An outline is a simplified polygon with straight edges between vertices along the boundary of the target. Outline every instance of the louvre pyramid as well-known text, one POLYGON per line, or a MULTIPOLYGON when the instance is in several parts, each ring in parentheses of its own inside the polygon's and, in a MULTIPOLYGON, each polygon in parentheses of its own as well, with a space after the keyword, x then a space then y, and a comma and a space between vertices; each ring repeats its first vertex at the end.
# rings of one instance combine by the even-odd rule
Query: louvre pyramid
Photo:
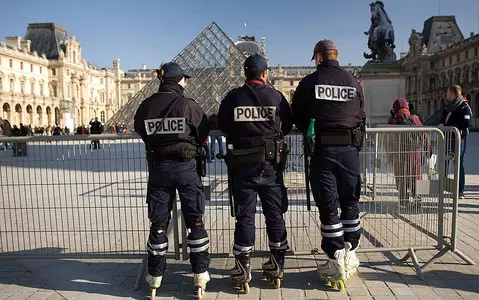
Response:
MULTIPOLYGON (((194 76, 189 82, 185 91, 185 95, 196 100, 207 115, 210 115, 217 112, 221 101, 229 90, 240 86, 244 83, 243 70, 243 64, 246 57, 243 54, 235 45, 231 39, 223 32, 217 24, 213 22, 185 47, 173 60, 175 62, 179 64, 188 72, 194 76)), ((134 116, 138 107, 142 101, 158 91, 159 85, 159 79, 154 78, 138 92, 106 123, 107 127, 116 123, 124 123, 129 129, 133 129, 133 122, 134 116)))

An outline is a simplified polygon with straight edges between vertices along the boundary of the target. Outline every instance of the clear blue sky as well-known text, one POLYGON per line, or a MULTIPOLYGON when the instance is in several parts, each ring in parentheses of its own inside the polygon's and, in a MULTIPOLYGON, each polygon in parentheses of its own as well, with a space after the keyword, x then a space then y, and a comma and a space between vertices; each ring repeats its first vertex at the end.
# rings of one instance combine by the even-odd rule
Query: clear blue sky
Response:
MULTIPOLYGON (((326 38, 334 40, 340 49, 340 64, 352 63, 358 65, 364 63, 363 52, 367 50, 367 37, 362 33, 368 30, 370 22, 369 0, 337 0, 333 1, 319 0, 279 0, 251 1, 229 0, 176 0, 171 1, 157 0, 84 0, 80 1, 56 0, 1 0, 0 21, 0 40, 7 36, 24 36, 28 23, 43 22, 55 22, 65 27, 69 35, 75 35, 83 47, 83 56, 92 63, 105 67, 111 67, 113 58, 120 57, 122 69, 138 68, 143 64, 155 68, 160 62, 170 60, 213 20, 235 41, 245 33, 243 23, 247 22, 247 33, 258 38, 264 36, 267 40, 267 51, 271 65, 311 65, 310 59, 313 47, 318 40, 326 38)), ((424 21, 432 15, 438 15, 440 5, 441 15, 455 15, 459 26, 466 38, 470 31, 479 32, 479 0, 384 0, 386 10, 392 20, 396 37, 396 53, 408 50, 408 39, 412 28, 422 31, 424 21)))

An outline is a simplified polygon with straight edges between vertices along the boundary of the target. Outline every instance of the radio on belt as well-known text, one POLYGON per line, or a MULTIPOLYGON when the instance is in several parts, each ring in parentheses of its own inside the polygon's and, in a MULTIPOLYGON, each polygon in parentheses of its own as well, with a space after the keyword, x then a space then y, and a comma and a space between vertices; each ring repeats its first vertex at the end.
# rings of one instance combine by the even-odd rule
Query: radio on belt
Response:
POLYGON ((322 100, 339 101, 350 101, 355 99, 357 92, 356 88, 348 86, 321 85, 316 85, 315 87, 316 99, 322 100))
POLYGON ((276 107, 272 106, 264 106, 266 107, 258 106, 239 106, 234 108, 234 121, 239 122, 262 121, 274 121, 276 113, 276 107))

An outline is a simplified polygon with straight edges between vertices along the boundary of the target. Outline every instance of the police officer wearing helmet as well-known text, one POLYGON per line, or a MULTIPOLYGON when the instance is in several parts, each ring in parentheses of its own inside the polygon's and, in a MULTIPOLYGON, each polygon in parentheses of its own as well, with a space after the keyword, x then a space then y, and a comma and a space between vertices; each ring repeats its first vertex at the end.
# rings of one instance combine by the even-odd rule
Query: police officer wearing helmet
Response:
POLYGON ((306 133, 312 120, 314 120, 314 128, 316 136, 310 176, 313 195, 320 212, 322 240, 322 248, 329 258, 328 262, 318 270, 323 279, 331 281, 342 281, 354 274, 359 266, 359 262, 355 255, 355 251, 359 245, 360 231, 360 223, 358 205, 360 194, 360 169, 359 151, 363 141, 365 119, 363 90, 357 79, 349 72, 338 65, 338 52, 335 43, 329 40, 322 40, 317 43, 312 54, 318 70, 302 79, 294 94, 292 105, 292 111, 294 123, 302 132, 306 133), (341 215, 338 214, 338 205, 341 209, 341 215))
POLYGON ((187 241, 190 251, 190 261, 194 275, 195 285, 204 289, 210 277, 207 271, 210 262, 209 253, 209 239, 203 224, 204 204, 204 196, 203 187, 197 171, 197 158, 202 150, 202 144, 209 134, 208 119, 197 102, 184 96, 183 92, 190 77, 178 64, 171 62, 157 70, 157 75, 161 82, 158 93, 154 94, 141 103, 134 118, 134 127, 145 143, 149 168, 149 176, 147 192, 148 216, 151 222, 149 239, 147 244, 148 258, 148 270, 147 281, 152 289, 159 288, 166 265, 166 254, 168 247, 167 230, 171 211, 174 204, 176 189, 179 194, 182 210, 186 225, 189 230, 187 241))
POLYGON ((235 285, 242 286, 247 293, 247 283, 251 280, 250 253, 255 243, 255 219, 257 196, 260 197, 266 221, 267 231, 271 253, 270 260, 263 265, 264 275, 279 287, 279 280, 283 277, 284 257, 285 253, 288 248, 287 236, 283 214, 287 211, 288 203, 282 174, 286 152, 282 138, 292 129, 291 110, 287 101, 281 93, 266 85, 268 72, 266 59, 257 53, 247 58, 244 64, 244 70, 247 82, 241 87, 230 91, 220 105, 218 116, 220 130, 227 135, 227 162, 231 172, 232 190, 235 201, 234 207, 236 214, 236 220, 233 252, 236 259, 235 267, 231 272, 231 276, 235 285))

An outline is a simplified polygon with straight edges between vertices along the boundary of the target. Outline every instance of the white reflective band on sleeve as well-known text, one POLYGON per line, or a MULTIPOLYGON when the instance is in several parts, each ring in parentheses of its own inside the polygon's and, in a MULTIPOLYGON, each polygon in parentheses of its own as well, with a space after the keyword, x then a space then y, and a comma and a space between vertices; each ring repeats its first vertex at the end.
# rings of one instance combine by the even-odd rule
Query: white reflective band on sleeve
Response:
POLYGON ((209 239, 207 236, 206 238, 204 238, 196 240, 191 240, 187 239, 187 244, 190 245, 198 245, 206 242, 210 240, 209 239))
POLYGON ((346 227, 343 229, 345 233, 346 232, 355 232, 360 230, 361 228, 361 226, 359 225, 355 227, 346 227))
POLYGON ((234 250, 235 249, 242 252, 248 252, 252 250, 253 246, 240 246, 235 244, 234 246, 234 250))
POLYGON ((464 116, 464 119, 469 120, 470 119, 470 115, 468 114, 464 116))
POLYGON ((197 248, 191 248, 190 246, 190 252, 193 253, 197 253, 205 251, 209 249, 209 243, 201 247, 197 248))
POLYGON ((340 223, 332 225, 325 225, 321 224, 321 229, 328 230, 333 230, 342 228, 344 226, 340 223))
POLYGON ((353 225, 358 224, 360 223, 360 219, 357 219, 353 220, 341 220, 341 223, 347 225, 353 225))
POLYGON ((167 251, 166 250, 162 251, 156 251, 149 249, 147 251, 154 256, 163 256, 165 255, 167 251))
POLYGON ((158 249, 162 249, 167 247, 168 245, 168 243, 167 242, 160 244, 152 244, 149 242, 147 243, 150 248, 158 250, 158 249))
POLYGON ((342 231, 338 232, 329 233, 325 232, 321 232, 321 234, 324 238, 325 237, 331 238, 340 237, 344 235, 344 232, 342 231))
POLYGON ((272 247, 281 247, 281 246, 286 244, 286 245, 288 244, 287 240, 284 240, 284 241, 276 243, 274 242, 269 241, 269 246, 272 247))

